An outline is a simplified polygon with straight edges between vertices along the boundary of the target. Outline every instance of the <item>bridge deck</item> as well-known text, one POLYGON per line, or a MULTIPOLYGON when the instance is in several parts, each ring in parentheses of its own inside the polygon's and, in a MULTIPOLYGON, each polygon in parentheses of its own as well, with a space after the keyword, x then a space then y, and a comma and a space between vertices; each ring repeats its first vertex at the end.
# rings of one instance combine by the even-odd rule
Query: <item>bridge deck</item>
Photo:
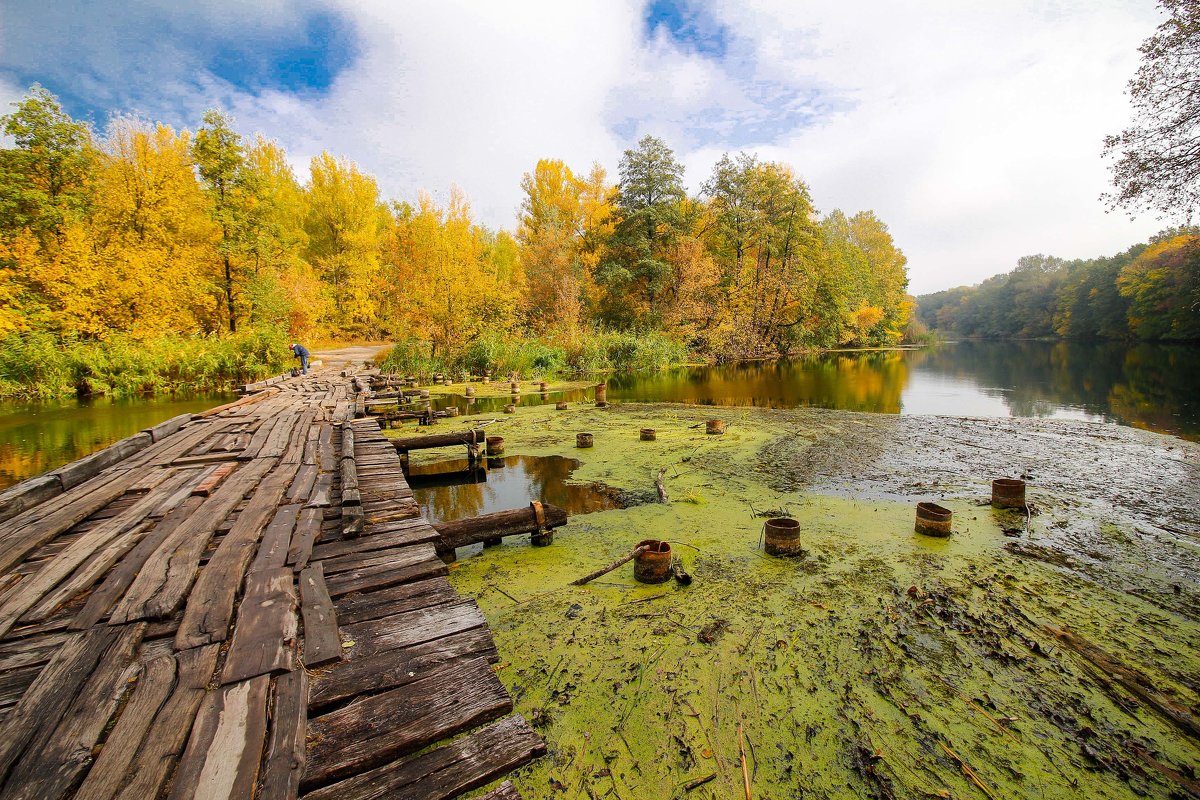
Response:
MULTIPOLYGON (((420 515, 394 453, 371 420, 354 420, 355 383, 327 372, 278 383, 228 406, 169 421, 83 460, 0 494, 0 796, 7 798, 334 798, 453 798, 496 779, 544 751, 543 743, 518 715, 491 666, 498 654, 476 603, 455 594, 433 549, 437 534, 420 515)), ((496 796, 516 796, 507 785, 496 796)))

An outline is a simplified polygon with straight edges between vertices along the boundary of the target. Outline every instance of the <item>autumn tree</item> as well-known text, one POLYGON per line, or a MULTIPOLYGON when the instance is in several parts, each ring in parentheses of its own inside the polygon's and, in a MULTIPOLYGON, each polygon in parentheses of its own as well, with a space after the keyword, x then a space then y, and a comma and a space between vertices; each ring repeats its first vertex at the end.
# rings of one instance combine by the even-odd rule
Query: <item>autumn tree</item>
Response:
POLYGON ((522 177, 523 197, 517 235, 528 288, 527 305, 530 324, 537 330, 557 329, 561 332, 577 331, 594 301, 595 287, 593 274, 605 251, 612 228, 614 188, 608 185, 605 171, 597 163, 586 177, 578 177, 560 160, 542 160, 538 162, 533 172, 522 177))
POLYGON ((1110 166, 1115 191, 1104 196, 1112 207, 1153 210, 1165 215, 1190 218, 1200 202, 1200 0, 1159 0, 1160 7, 1169 16, 1140 47, 1142 63, 1127 88, 1134 114, 1133 124, 1118 135, 1105 137, 1104 156, 1115 160, 1110 166))
POLYGON ((385 221, 386 208, 381 205, 377 185, 373 178, 362 173, 353 162, 324 153, 312 159, 310 181, 306 189, 307 209, 305 228, 308 238, 308 256, 325 285, 331 306, 330 328, 343 333, 369 334, 377 320, 379 307, 378 278, 380 233, 385 221))

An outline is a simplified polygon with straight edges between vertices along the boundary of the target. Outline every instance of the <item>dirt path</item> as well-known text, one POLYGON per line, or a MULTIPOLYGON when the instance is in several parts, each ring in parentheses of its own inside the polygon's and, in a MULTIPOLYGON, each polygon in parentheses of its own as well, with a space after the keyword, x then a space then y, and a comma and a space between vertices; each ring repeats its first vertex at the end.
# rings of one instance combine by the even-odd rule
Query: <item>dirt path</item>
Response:
POLYGON ((338 366, 346 364, 361 363, 372 360, 381 352, 387 349, 388 345, 374 345, 372 346, 350 346, 324 350, 317 350, 312 353, 312 357, 321 359, 326 366, 338 366))

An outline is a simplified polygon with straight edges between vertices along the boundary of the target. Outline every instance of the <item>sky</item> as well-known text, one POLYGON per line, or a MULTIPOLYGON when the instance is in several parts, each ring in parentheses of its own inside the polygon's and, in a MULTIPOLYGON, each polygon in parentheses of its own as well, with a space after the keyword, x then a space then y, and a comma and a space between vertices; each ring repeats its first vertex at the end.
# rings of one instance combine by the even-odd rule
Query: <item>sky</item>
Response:
POLYGON ((1126 84, 1138 66, 1138 46, 1163 19, 1152 0, 571 0, 439 0, 428 2, 286 0, 0 0, 0 109, 38 82, 58 96, 68 112, 102 130, 112 114, 132 114, 193 130, 209 107, 230 113, 244 136, 260 132, 284 145, 302 182, 311 157, 326 149, 375 176, 386 198, 413 201, 421 188, 444 200, 453 184, 466 191, 478 222, 514 230, 521 200, 520 179, 541 158, 560 158, 578 173, 599 161, 615 182, 621 155, 647 133, 663 138, 686 168, 686 184, 696 194, 723 153, 744 151, 789 165, 809 184, 818 212, 874 210, 907 257, 912 294, 971 284, 1012 269, 1023 254, 1084 258, 1115 254, 1178 221, 1108 211, 1099 196, 1109 187, 1101 143, 1130 122, 1126 84))

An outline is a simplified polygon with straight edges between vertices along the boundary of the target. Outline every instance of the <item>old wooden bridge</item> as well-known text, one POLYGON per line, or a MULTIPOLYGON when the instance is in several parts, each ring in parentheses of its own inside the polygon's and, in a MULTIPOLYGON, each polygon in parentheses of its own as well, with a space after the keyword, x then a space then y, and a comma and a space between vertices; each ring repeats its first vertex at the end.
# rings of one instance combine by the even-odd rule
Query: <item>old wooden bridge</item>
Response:
MULTIPOLYGON (((11 800, 192 798, 452 798, 483 786, 544 752, 544 744, 519 715, 491 666, 499 657, 476 603, 456 595, 435 552, 439 534, 422 518, 401 472, 397 454, 371 419, 355 419, 364 402, 356 375, 327 371, 277 382, 226 406, 170 420, 79 461, 0 493, 0 797, 11 800)), ((486 797, 517 798, 507 782, 486 797)))

